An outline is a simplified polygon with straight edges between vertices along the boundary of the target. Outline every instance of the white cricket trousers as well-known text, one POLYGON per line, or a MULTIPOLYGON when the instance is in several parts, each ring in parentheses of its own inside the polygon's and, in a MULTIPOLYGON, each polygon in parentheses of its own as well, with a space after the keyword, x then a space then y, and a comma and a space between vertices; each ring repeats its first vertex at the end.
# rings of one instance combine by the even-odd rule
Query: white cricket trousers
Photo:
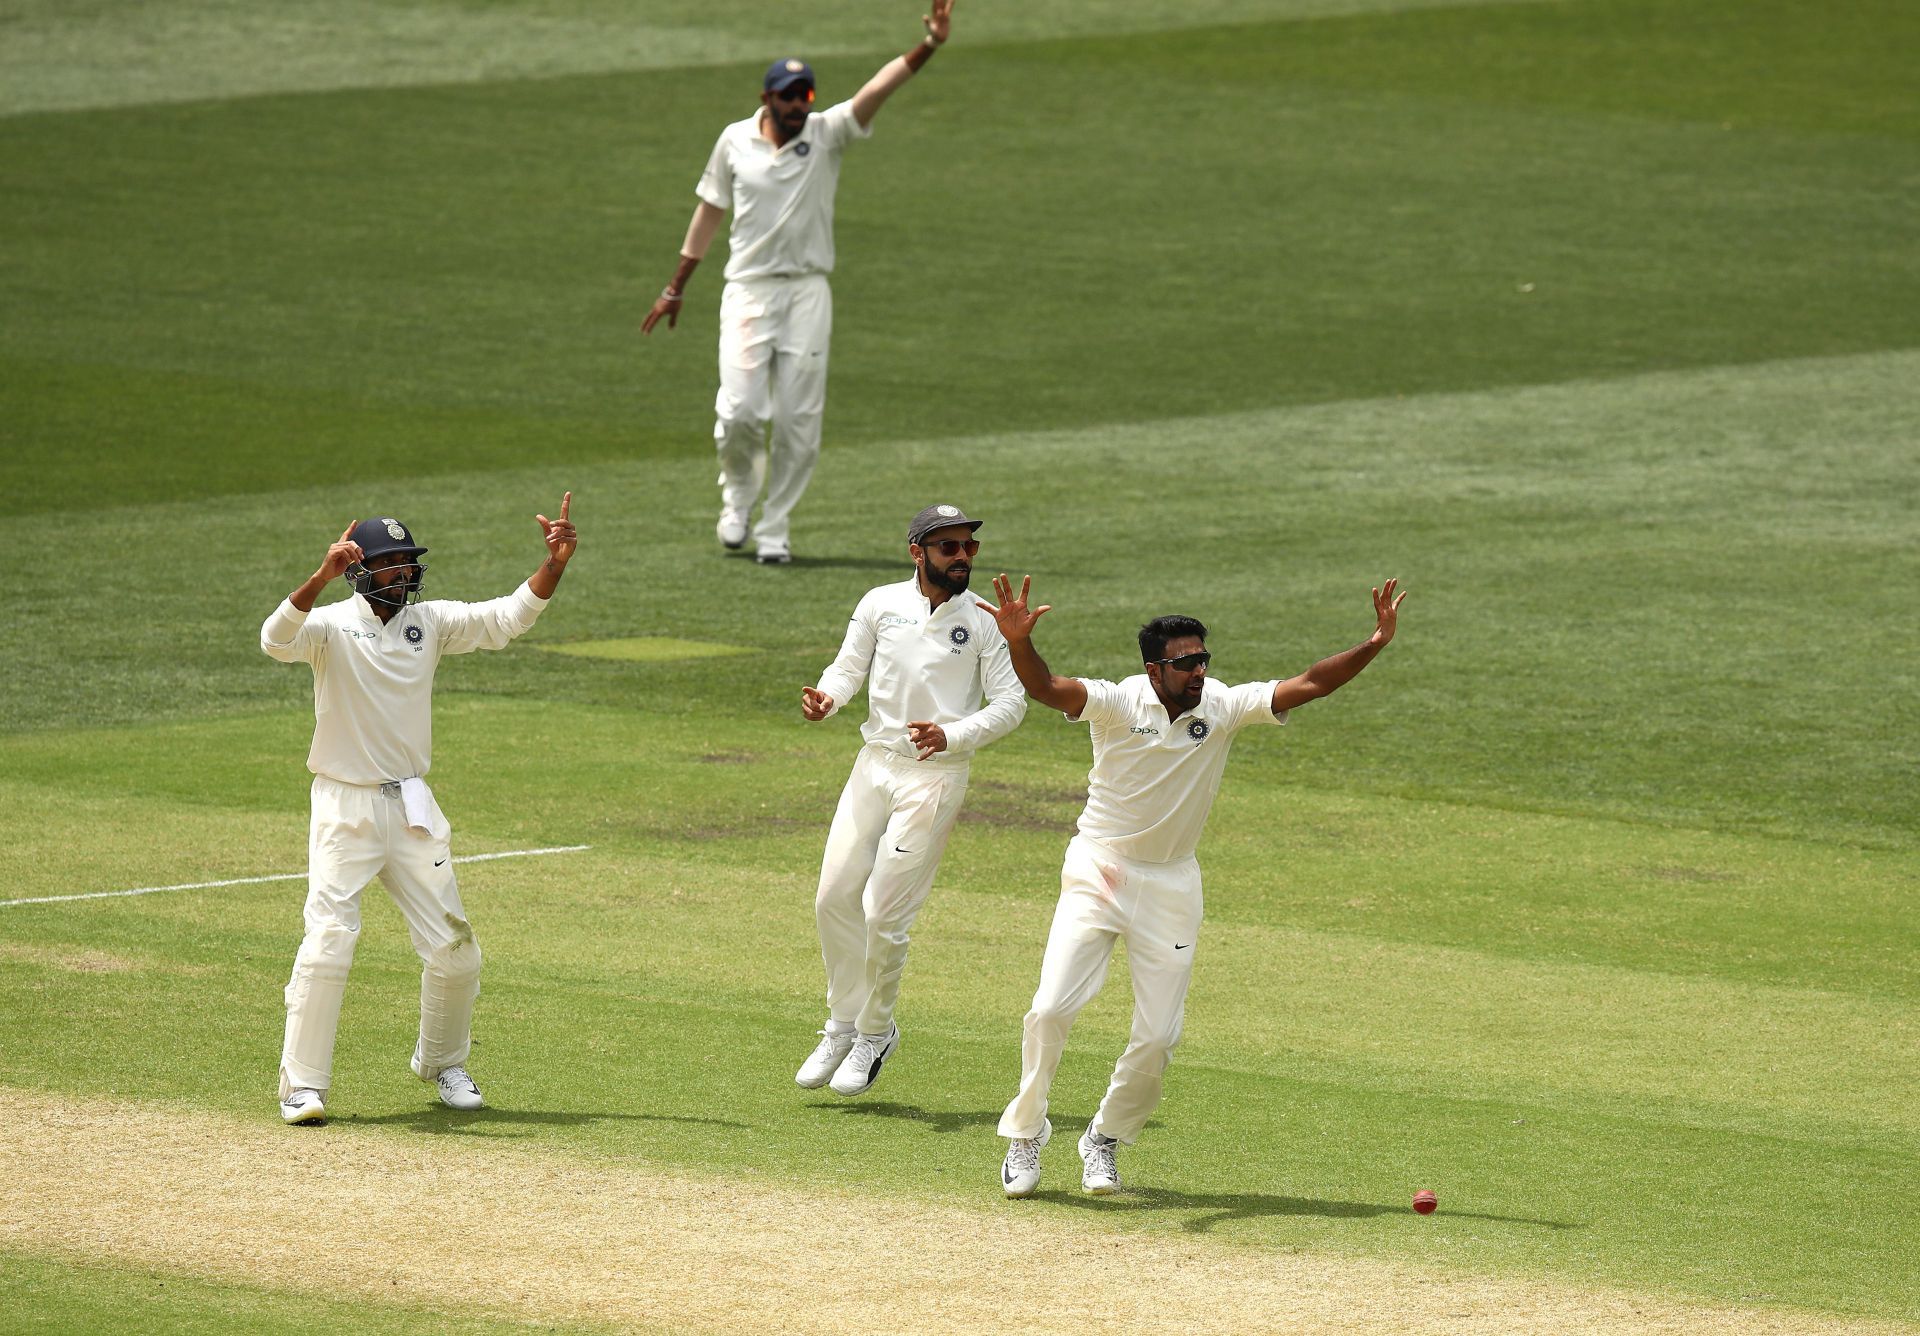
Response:
POLYGON ((1125 939, 1135 1000, 1130 1041, 1117 1062, 1108 1091, 1092 1122, 1093 1131, 1131 1145, 1162 1098, 1163 1075, 1180 1035, 1203 909, 1200 869, 1194 858, 1165 864, 1132 861, 1081 834, 1069 842, 1062 868, 1062 888, 1045 951, 1039 985, 1024 1023, 1021 1088, 1000 1119, 999 1134, 1012 1138, 1037 1137, 1043 1128, 1051 1085, 1075 1017, 1101 990, 1116 941, 1125 939))
POLYGON ((765 481, 765 502, 754 531, 760 545, 786 548, 790 541, 790 516, 811 478, 820 451, 832 318, 832 296, 825 274, 728 282, 720 299, 719 386, 715 409, 723 509, 747 519, 765 481))
POLYGON ((843 791, 827 840, 816 901, 816 917, 827 981, 830 1020, 871 1035, 886 1033, 892 1021, 909 946, 909 929, 929 892, 944 848, 963 802, 968 781, 968 766, 936 766, 871 745, 862 747, 843 791))
POLYGON ((481 955, 460 899, 448 840, 409 826, 396 787, 349 785, 316 775, 311 790, 308 892, 304 910, 305 931, 285 993, 287 1019, 280 1073, 280 1098, 301 1087, 328 1091, 340 1011, 360 927, 360 892, 378 875, 406 921, 413 945, 423 962, 419 1039, 412 1062, 414 1073, 430 1081, 444 1068, 464 1064, 469 1056, 471 1019, 479 987, 481 955))

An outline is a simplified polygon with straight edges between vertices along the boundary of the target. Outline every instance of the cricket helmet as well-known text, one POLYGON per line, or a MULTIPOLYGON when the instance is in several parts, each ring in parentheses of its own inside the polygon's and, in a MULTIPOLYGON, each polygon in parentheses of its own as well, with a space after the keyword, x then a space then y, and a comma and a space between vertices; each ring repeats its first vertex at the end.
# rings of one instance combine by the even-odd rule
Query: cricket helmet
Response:
POLYGON ((418 599, 426 563, 417 559, 429 549, 416 543, 407 527, 390 517, 361 520, 352 529, 348 537, 362 548, 362 559, 347 568, 346 579, 355 592, 365 597, 398 607, 418 599), (398 552, 412 558, 408 575, 403 581, 380 588, 375 587, 372 573, 365 563, 372 559, 398 552))

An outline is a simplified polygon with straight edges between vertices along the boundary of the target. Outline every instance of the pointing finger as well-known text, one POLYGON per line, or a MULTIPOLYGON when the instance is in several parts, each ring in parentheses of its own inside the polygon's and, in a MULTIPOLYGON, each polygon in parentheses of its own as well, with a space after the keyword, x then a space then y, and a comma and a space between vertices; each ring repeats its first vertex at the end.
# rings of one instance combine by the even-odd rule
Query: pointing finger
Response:
POLYGON ((564 495, 559 517, 562 522, 567 521, 571 497, 571 492, 567 491, 564 495))

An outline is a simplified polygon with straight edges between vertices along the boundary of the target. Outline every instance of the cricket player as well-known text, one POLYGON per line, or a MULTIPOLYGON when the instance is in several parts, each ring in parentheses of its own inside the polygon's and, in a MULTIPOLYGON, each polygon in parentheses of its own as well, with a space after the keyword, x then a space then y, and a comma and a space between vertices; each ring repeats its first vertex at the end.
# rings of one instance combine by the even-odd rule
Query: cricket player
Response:
POLYGON ((312 773, 308 889, 304 912, 305 931, 285 993, 287 1017, 279 1080, 280 1115, 291 1125, 325 1119, 339 1015, 360 926, 360 893, 378 875, 400 910, 422 963, 420 1032, 411 1068, 451 1108, 482 1108, 482 1095, 466 1069, 482 957, 459 893, 450 852, 450 828, 425 778, 431 763, 431 695, 435 671, 444 656, 502 647, 531 627, 553 595, 578 542, 567 493, 555 520, 537 516, 549 555, 514 593, 482 603, 418 601, 427 552, 395 518, 375 518, 352 523, 328 549, 320 567, 269 615, 261 628, 261 649, 279 662, 306 662, 313 670, 316 725, 308 761, 312 773), (354 596, 315 611, 316 598, 333 579, 344 574, 354 596))
POLYGON ((1024 1022, 1021 1087, 1001 1117, 998 1131, 1011 1141, 1000 1174, 1007 1197, 1029 1197, 1040 1182, 1040 1152, 1051 1136, 1047 1094, 1075 1016, 1101 989, 1116 940, 1125 939, 1135 999, 1130 1042, 1118 1060, 1107 1094, 1079 1142, 1085 1192, 1105 1195, 1119 1190, 1115 1146, 1133 1143, 1162 1097, 1162 1078, 1180 1034, 1202 915, 1201 875, 1194 854, 1237 732, 1254 723, 1285 724, 1289 711, 1338 690, 1365 668, 1394 637, 1401 594, 1392 578, 1372 593, 1377 625, 1368 639, 1287 679, 1227 687, 1209 678, 1205 626, 1189 616, 1164 616, 1147 623, 1138 633, 1144 671, 1119 683, 1054 676, 1031 642, 1032 627, 1050 606, 1029 610, 1030 576, 1017 597, 1003 574, 992 583, 1000 605, 979 604, 996 618, 1020 681, 1035 699, 1091 727, 1093 754, 1087 802, 1063 861, 1060 896, 1046 945, 1038 988, 1024 1022))
POLYGON ((1017 728, 1027 704, 996 622, 966 594, 980 525, 951 504, 920 510, 907 527, 908 551, 916 569, 911 579, 870 590, 857 604, 839 654, 814 687, 802 687, 802 716, 813 723, 829 718, 866 683, 870 702, 861 748, 841 797, 827 838, 816 901, 817 924, 826 972, 829 1015, 817 1046, 795 1075, 799 1085, 853 1096, 870 1088, 900 1040, 894 1016, 913 920, 926 897, 966 792, 971 754, 1017 728))
POLYGON ((756 533, 756 561, 771 566, 791 562, 790 517, 809 481, 819 455, 832 321, 832 300, 827 277, 834 268, 833 212, 842 154, 850 142, 870 137, 872 120, 892 93, 922 68, 949 36, 953 0, 933 0, 923 41, 879 70, 852 98, 814 115, 815 81, 811 67, 797 59, 776 60, 764 76, 760 110, 723 130, 695 191, 699 199, 673 276, 642 322, 645 335, 663 318, 675 328, 692 272, 707 252, 723 216, 731 209, 730 250, 720 308, 719 375, 714 435, 719 457, 722 504, 715 534, 727 549, 739 549, 748 538, 750 513, 764 486, 765 494, 756 533))

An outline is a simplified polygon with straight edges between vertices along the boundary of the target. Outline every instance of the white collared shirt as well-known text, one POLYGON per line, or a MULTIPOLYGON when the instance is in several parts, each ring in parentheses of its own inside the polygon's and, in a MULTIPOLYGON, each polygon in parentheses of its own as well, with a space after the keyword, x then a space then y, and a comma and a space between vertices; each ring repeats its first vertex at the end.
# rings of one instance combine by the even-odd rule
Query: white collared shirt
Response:
POLYGON ((436 600, 403 607, 384 626, 363 595, 303 613, 286 599, 264 620, 260 647, 270 657, 283 662, 307 662, 313 667, 316 724, 307 765, 312 772, 347 784, 369 785, 426 775, 431 765, 431 690, 437 664, 443 656, 502 647, 531 627, 547 603, 523 583, 513 594, 479 603, 436 600))
POLYGON ((1089 696, 1078 720, 1092 726, 1093 764, 1088 777, 1088 800, 1077 827, 1081 834, 1105 844, 1124 857, 1151 863, 1173 863, 1193 856, 1220 784, 1231 743, 1242 726, 1261 721, 1284 725, 1287 713, 1271 710, 1276 681, 1246 683, 1231 687, 1207 678, 1199 706, 1172 721, 1145 673, 1116 682, 1080 678, 1089 696))
POLYGON ((946 735, 947 749, 927 759, 926 765, 964 765, 975 751, 1012 731, 1024 717, 1028 705, 997 623, 967 594, 948 598, 935 609, 920 589, 916 577, 870 590, 857 605, 838 656, 820 678, 817 689, 834 700, 834 713, 866 684, 870 711, 861 731, 865 743, 912 758, 919 754, 906 733, 910 721, 940 723, 946 735))
POLYGON ((872 136, 871 126, 861 127, 848 100, 808 116, 800 135, 777 147, 760 133, 760 111, 723 129, 696 188, 697 197, 716 208, 731 210, 729 259, 723 275, 729 281, 832 273, 835 259, 833 232, 834 206, 842 154, 847 143, 872 136))

